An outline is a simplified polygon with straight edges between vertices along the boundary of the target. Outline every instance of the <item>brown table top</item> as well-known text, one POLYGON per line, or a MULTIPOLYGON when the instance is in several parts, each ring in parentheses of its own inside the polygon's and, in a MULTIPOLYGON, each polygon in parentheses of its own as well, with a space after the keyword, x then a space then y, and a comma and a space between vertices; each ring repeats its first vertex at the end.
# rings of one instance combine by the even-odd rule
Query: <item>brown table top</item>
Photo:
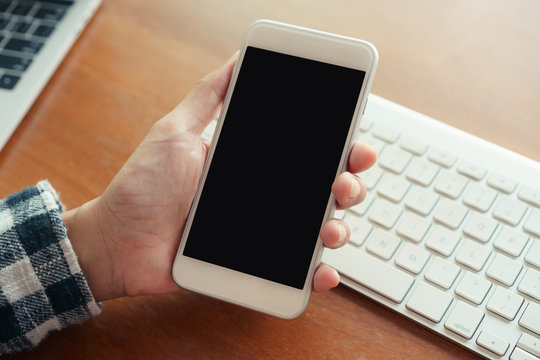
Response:
MULTIPOLYGON (((373 1, 343 0, 332 1, 200 0, 105 0, 98 12, 0 155, 0 197, 45 178, 49 179, 68 207, 73 208, 101 194, 109 182, 155 121, 173 108, 202 76, 220 65, 239 47, 244 31, 251 22, 260 18, 269 18, 369 40, 377 46, 381 58, 372 92, 539 161, 540 107, 540 4, 532 0, 509 2, 502 0, 482 0, 474 2, 420 0, 411 2, 392 0, 373 1)), ((125 298, 105 302, 102 315, 52 335, 34 351, 5 358, 24 359, 77 358, 91 359, 148 358, 193 359, 308 359, 477 359, 471 353, 343 286, 329 292, 313 295, 306 312, 293 321, 280 320, 199 295, 182 291, 172 295, 125 298)))

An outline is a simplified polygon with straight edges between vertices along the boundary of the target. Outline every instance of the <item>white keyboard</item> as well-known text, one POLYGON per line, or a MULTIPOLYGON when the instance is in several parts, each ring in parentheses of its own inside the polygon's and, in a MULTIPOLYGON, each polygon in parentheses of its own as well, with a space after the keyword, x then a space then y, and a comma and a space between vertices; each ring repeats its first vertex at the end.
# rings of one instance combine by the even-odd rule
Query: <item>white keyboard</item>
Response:
MULTIPOLYGON (((344 218, 351 227, 351 241, 341 249, 324 251, 322 261, 336 268, 341 274, 342 283, 479 354, 490 359, 540 360, 540 163, 524 157, 381 98, 371 94, 357 137, 378 149, 379 155, 377 165, 361 175, 368 187, 368 195, 363 203, 345 212, 337 212, 335 216, 344 218)), ((202 139, 210 139, 215 127, 215 121, 203 132, 202 139)))
POLYGON ((336 214, 348 222, 352 231, 350 243, 337 250, 325 250, 322 261, 336 268, 342 276, 342 283, 479 354, 489 359, 540 360, 540 163, 519 155, 371 94, 365 114, 360 124, 359 139, 369 143, 379 150, 378 164, 361 176, 368 187, 368 194, 364 202, 348 211, 336 214))

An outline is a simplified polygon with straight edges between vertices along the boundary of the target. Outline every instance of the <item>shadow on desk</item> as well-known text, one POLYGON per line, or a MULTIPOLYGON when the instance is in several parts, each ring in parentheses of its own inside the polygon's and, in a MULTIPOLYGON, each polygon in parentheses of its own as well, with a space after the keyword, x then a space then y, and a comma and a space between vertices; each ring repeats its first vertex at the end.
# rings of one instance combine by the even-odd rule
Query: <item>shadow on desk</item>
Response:
POLYGON ((382 306, 345 287, 341 286, 327 293, 313 294, 310 305, 303 315, 293 320, 282 320, 197 294, 185 291, 170 295, 131 297, 104 302, 102 314, 84 323, 50 335, 41 345, 32 351, 5 357, 5 359, 230 359, 466 359, 479 359, 475 355, 467 353, 465 358, 462 349, 446 340, 432 335, 429 331, 410 321, 385 310, 382 306), (397 337, 400 341, 392 343, 384 340, 397 337), (425 341, 432 337, 433 342, 425 341))

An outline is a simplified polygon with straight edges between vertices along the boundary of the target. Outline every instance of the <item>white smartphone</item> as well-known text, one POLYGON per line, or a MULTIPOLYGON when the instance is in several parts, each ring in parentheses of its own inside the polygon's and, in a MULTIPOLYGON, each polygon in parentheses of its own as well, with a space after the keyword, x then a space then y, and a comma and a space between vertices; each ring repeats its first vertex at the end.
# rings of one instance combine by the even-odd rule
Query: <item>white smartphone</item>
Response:
POLYGON ((178 286, 283 318, 295 318, 303 312, 310 296, 314 271, 319 264, 322 251, 322 242, 318 237, 322 224, 334 215, 335 203, 330 189, 337 175, 345 170, 358 119, 363 112, 378 59, 375 47, 365 41, 267 20, 261 20, 252 24, 247 30, 222 108, 202 176, 184 230, 173 267, 173 276, 178 286))

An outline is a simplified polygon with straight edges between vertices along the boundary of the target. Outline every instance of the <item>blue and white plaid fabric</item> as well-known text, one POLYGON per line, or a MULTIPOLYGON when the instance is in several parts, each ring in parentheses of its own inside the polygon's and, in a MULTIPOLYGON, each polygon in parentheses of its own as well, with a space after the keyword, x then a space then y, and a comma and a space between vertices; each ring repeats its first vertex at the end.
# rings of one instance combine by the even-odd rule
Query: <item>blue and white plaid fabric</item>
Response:
POLYGON ((0 355, 20 351, 35 346, 52 331, 81 322, 100 313, 101 307, 93 298, 68 238, 66 229, 60 217, 62 206, 55 191, 47 181, 43 181, 34 186, 12 195, 0 201, 0 355))

